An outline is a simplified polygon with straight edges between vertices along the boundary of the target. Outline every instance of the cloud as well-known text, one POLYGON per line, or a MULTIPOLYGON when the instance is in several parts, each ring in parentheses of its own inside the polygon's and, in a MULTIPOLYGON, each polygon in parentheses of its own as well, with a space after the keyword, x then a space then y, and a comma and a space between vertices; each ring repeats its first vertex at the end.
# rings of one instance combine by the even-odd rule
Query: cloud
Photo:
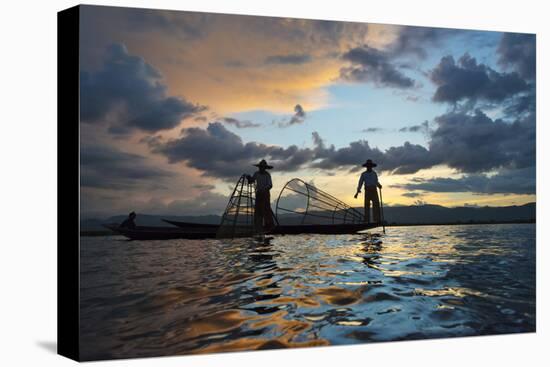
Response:
POLYGON ((370 128, 363 129, 362 132, 369 133, 374 133, 381 132, 385 130, 384 128, 376 127, 368 127, 370 128))
POLYGON ((536 194, 536 182, 535 167, 528 168, 513 170, 504 170, 495 175, 491 176, 483 174, 476 174, 466 175, 460 178, 436 177, 428 179, 420 178, 415 178, 409 183, 391 186, 408 190, 418 190, 428 192, 469 192, 479 194, 536 194))
POLYGON ((287 65, 298 65, 307 63, 311 61, 312 59, 311 55, 305 54, 288 54, 286 55, 272 55, 265 58, 265 64, 270 65, 278 64, 287 65))
POLYGON ((437 102, 443 102, 456 103, 463 100, 483 100, 491 102, 501 102, 508 98, 517 94, 528 90, 528 84, 516 72, 508 73, 500 73, 483 64, 478 64, 475 58, 465 54, 456 61, 452 56, 446 56, 441 59, 439 64, 432 70, 429 76, 431 80, 437 87, 433 100, 437 102))
POLYGON ((226 117, 222 119, 224 123, 235 126, 235 127, 240 129, 247 128, 254 128, 262 126, 260 125, 262 124, 251 122, 253 121, 245 120, 239 120, 234 118, 228 117, 226 117))
POLYGON ((476 110, 472 115, 460 112, 452 112, 439 116, 435 120, 437 127, 431 134, 429 145, 430 154, 441 163, 465 173, 481 172, 499 168, 521 168, 535 165, 536 148, 535 125, 534 116, 512 122, 506 122, 500 119, 492 120, 480 110, 476 110))
POLYGON ((347 146, 336 149, 332 144, 328 148, 323 140, 314 132, 314 155, 315 161, 310 163, 310 167, 328 170, 342 168, 348 168, 352 171, 357 171, 362 169, 361 164, 368 158, 373 160, 379 164, 379 169, 392 172, 398 174, 414 173, 420 169, 430 167, 434 165, 432 158, 428 150, 422 146, 406 142, 402 146, 392 147, 383 152, 377 148, 371 148, 367 140, 360 140, 349 143, 347 146))
POLYGON ((306 113, 302 106, 300 104, 296 104, 294 108, 294 115, 287 121, 283 122, 279 122, 278 125, 280 127, 288 127, 294 125, 300 124, 304 122, 306 117, 306 113))
POLYGON ((209 191, 215 189, 215 187, 214 185, 206 184, 196 184, 192 186, 194 188, 203 191, 209 191))
POLYGON ((441 28, 402 26, 398 35, 394 42, 390 45, 390 49, 393 54, 397 56, 402 55, 413 55, 421 59, 425 59, 428 55, 426 50, 427 48, 441 45, 442 41, 447 40, 454 35, 458 34, 459 30, 441 28))
POLYGON ((80 105, 81 121, 87 123, 108 122, 110 133, 119 134, 126 134, 134 129, 138 129, 150 132, 173 128, 179 125, 180 121, 204 110, 204 106, 193 104, 180 97, 168 96, 160 72, 140 57, 129 54, 124 45, 120 44, 113 44, 107 48, 105 62, 98 71, 81 71, 80 78, 81 103, 80 105))
POLYGON ((347 81, 360 82, 370 82, 379 86, 401 88, 411 88, 415 85, 414 80, 404 75, 390 60, 390 55, 375 48, 366 45, 351 49, 343 54, 342 58, 352 64, 348 67, 344 67, 340 69, 340 78, 347 81))
POLYGON ((263 158, 268 159, 278 171, 292 172, 302 168, 314 168, 326 170, 341 169, 360 170, 362 162, 369 157, 379 164, 378 169, 396 174, 410 174, 439 165, 445 165, 463 173, 479 173, 502 168, 510 169, 531 167, 535 165, 535 126, 533 117, 509 122, 498 119, 494 121, 478 109, 474 113, 452 112, 439 116, 435 120, 436 129, 430 130, 430 139, 427 147, 409 142, 383 150, 372 148, 366 140, 353 141, 346 146, 337 148, 333 145, 328 145, 317 132, 312 132, 313 148, 308 148, 271 146, 256 142, 244 143, 240 136, 228 130, 220 123, 210 123, 206 129, 198 128, 184 129, 181 138, 164 141, 156 137, 147 141, 153 152, 164 155, 171 163, 186 162, 188 166, 198 169, 206 176, 234 179, 243 173, 249 172, 254 161, 263 158))
POLYGON ((125 8, 121 13, 126 18, 128 30, 134 32, 161 31, 164 37, 168 36, 175 37, 183 41, 193 41, 199 39, 204 38, 206 26, 211 15, 207 13, 176 11, 168 11, 151 9, 129 8, 125 8))
POLYGON ((81 149, 80 161, 81 177, 81 187, 104 188, 115 190, 120 190, 139 187, 140 186, 151 186, 151 181, 155 186, 160 186, 163 179, 173 177, 173 173, 159 168, 148 162, 145 156, 124 152, 112 147, 100 145, 93 146, 83 146, 81 149))
MULTIPOLYGON (((428 131, 428 147, 408 142, 382 151, 376 148, 371 148, 366 140, 352 141, 348 146, 337 149, 332 146, 327 146, 318 134, 314 134, 315 154, 315 162, 310 163, 312 167, 327 169, 343 168, 360 169, 359 164, 367 158, 377 161, 379 170, 389 171, 395 174, 410 174, 439 165, 444 165, 464 173, 478 173, 503 168, 522 168, 535 166, 536 142, 534 114, 510 122, 499 119, 493 120, 480 110, 471 113, 453 111, 434 118, 435 127, 428 131)), ((426 128, 428 124, 424 123, 421 127, 426 128)))
POLYGON ((219 122, 209 123, 207 129, 195 128, 183 129, 183 137, 166 141, 156 141, 149 145, 153 152, 164 155, 170 163, 185 162, 188 166, 202 171, 204 176, 209 176, 232 180, 244 173, 249 172, 253 169, 252 165, 262 158, 270 158, 269 162, 275 166, 278 171, 294 171, 298 169, 305 163, 312 159, 314 152, 310 149, 301 149, 294 145, 284 148, 277 146, 271 146, 254 142, 244 143, 240 136, 228 130, 219 122))
POLYGON ((499 44, 497 51, 499 55, 499 64, 505 67, 509 67, 515 70, 524 78, 530 80, 535 80, 536 74, 536 37, 534 34, 504 33, 499 44))
POLYGON ((402 196, 410 198, 422 197, 423 194, 416 192, 405 192, 407 193, 403 193, 402 196))
POLYGON ((411 133, 421 132, 428 133, 429 131, 429 123, 427 120, 422 123, 418 125, 413 125, 404 127, 399 129, 398 131, 401 132, 413 132, 411 133))

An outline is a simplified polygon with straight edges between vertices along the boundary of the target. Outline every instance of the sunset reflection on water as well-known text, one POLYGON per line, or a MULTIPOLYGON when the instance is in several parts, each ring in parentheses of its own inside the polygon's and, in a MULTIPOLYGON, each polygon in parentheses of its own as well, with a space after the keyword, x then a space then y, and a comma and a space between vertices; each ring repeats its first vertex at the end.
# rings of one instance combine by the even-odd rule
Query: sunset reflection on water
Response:
POLYGON ((535 331, 535 224, 395 227, 380 236, 367 234, 327 236, 318 235, 280 236, 260 242, 249 239, 226 241, 210 240, 126 241, 118 237, 81 237, 81 349, 84 359, 135 357, 329 345, 531 331, 535 331))

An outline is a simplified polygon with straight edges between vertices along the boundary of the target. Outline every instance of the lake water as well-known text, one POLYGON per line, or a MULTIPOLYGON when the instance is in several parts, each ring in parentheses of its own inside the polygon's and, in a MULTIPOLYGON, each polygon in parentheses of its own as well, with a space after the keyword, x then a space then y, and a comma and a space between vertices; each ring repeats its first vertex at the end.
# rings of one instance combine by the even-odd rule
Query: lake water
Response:
POLYGON ((252 239, 218 240, 127 241, 120 237, 81 237, 81 354, 85 360, 294 347, 333 345, 535 331, 535 224, 506 224, 491 225, 389 227, 386 234, 329 235, 276 236, 261 243, 252 239))

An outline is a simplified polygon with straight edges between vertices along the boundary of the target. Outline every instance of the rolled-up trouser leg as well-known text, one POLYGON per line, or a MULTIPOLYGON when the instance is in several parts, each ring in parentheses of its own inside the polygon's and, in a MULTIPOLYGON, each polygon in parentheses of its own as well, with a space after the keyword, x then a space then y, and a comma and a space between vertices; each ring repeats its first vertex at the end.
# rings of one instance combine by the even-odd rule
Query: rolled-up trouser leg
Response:
POLYGON ((366 223, 369 223, 370 221, 370 200, 368 195, 367 190, 365 190, 364 199, 364 218, 366 223))
MULTIPOLYGON (((375 223, 380 223, 380 204, 377 189, 376 187, 367 187, 365 190, 365 211, 369 211, 370 207, 370 203, 372 200, 373 208, 373 218, 375 223)), ((367 219, 371 216, 366 216, 367 219)))

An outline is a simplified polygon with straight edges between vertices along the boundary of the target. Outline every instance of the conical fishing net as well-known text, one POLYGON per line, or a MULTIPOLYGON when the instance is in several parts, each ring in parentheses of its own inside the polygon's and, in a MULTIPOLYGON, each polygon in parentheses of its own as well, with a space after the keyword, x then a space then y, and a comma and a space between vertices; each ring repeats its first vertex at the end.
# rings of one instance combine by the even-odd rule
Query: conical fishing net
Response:
POLYGON ((287 182, 281 191, 276 203, 276 214, 279 224, 284 225, 327 224, 358 224, 364 222, 364 215, 360 212, 331 195, 300 179, 296 178, 287 182))
POLYGON ((254 233, 254 216, 255 194, 255 184, 248 182, 246 175, 242 175, 238 181, 234 189, 222 218, 220 226, 216 234, 217 238, 231 238, 252 236, 254 233))

